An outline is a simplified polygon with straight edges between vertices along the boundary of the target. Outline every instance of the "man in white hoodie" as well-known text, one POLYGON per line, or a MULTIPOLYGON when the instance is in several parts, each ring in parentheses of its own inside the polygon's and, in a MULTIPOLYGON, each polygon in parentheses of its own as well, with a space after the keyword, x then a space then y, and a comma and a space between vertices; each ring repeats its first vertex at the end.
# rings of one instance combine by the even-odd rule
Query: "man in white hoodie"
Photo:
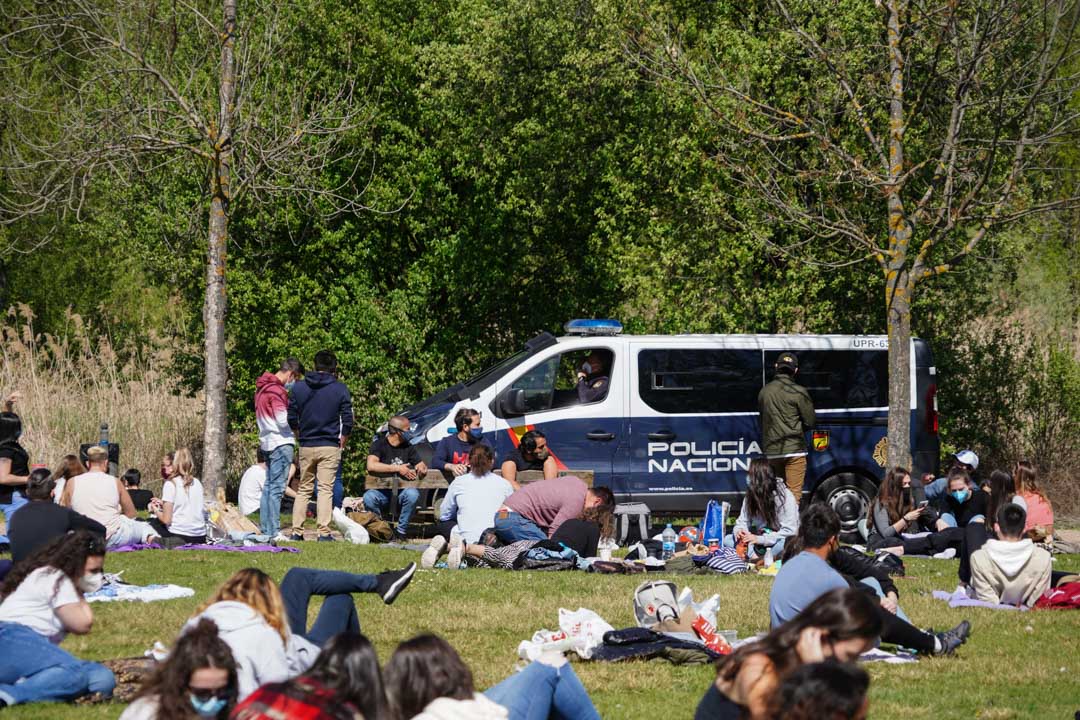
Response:
POLYGON ((984 546, 971 555, 972 586, 977 599, 987 602, 1032 607, 1043 593, 1051 586, 1051 556, 1047 551, 1034 545, 1032 541, 1024 536, 1026 514, 1023 508, 1014 503, 1007 503, 998 512, 995 525, 996 539, 987 540, 984 546))

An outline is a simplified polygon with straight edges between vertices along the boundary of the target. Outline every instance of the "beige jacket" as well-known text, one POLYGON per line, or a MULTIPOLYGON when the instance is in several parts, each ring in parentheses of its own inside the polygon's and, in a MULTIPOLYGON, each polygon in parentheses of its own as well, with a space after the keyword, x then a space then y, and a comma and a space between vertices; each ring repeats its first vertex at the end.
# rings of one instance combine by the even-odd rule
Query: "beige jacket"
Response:
POLYGON ((1050 586, 1052 562, 1050 554, 1041 548, 1035 546, 1029 538, 1016 542, 989 539, 981 549, 971 555, 972 586, 978 599, 987 602, 1031 607, 1050 586))

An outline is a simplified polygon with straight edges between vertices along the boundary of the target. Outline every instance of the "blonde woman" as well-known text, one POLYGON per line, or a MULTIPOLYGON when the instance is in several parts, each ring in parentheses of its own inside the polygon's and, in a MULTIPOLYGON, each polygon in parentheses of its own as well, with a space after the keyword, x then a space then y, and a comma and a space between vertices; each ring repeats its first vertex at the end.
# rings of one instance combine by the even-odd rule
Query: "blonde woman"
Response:
POLYGON ((264 684, 289 680, 306 671, 312 666, 322 646, 340 632, 360 632, 359 619, 351 593, 376 593, 387 604, 391 604, 410 581, 417 567, 414 562, 405 568, 373 575, 360 575, 343 572, 292 567, 286 574, 280 587, 263 571, 253 568, 241 569, 222 585, 185 626, 183 633, 194 627, 202 617, 212 620, 218 627, 220 636, 230 648, 238 666, 238 700, 242 700, 264 684), (314 623, 307 629, 308 606, 313 595, 327 596, 314 623))
POLYGON ((204 509, 204 496, 203 487, 199 479, 194 476, 194 463, 189 449, 183 448, 175 452, 171 476, 164 482, 161 499, 151 501, 150 508, 157 515, 149 522, 162 539, 175 538, 182 544, 204 544, 206 540, 204 509))

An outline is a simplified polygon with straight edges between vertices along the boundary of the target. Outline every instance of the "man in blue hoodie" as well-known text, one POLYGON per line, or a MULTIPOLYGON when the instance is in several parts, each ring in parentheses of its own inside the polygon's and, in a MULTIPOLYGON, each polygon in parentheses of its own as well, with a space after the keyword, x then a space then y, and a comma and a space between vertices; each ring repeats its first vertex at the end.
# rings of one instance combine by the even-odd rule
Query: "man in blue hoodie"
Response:
POLYGON ((334 482, 342 451, 354 426, 354 418, 349 390, 337 378, 337 359, 331 351, 323 350, 314 355, 314 370, 293 386, 288 409, 288 421, 299 440, 299 462, 301 477, 293 509, 292 540, 298 541, 303 539, 302 531, 308 505, 316 478, 318 483, 317 514, 319 541, 331 541, 330 528, 334 482))

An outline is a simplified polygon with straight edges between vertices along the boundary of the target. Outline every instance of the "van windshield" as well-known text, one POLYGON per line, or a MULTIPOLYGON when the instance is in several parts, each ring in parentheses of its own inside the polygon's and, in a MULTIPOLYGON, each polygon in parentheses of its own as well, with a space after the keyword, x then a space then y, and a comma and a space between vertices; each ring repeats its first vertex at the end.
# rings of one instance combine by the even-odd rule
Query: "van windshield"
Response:
POLYGON ((490 386, 500 378, 523 361, 534 352, 527 348, 521 350, 507 358, 466 380, 464 384, 469 396, 473 396, 490 386))

